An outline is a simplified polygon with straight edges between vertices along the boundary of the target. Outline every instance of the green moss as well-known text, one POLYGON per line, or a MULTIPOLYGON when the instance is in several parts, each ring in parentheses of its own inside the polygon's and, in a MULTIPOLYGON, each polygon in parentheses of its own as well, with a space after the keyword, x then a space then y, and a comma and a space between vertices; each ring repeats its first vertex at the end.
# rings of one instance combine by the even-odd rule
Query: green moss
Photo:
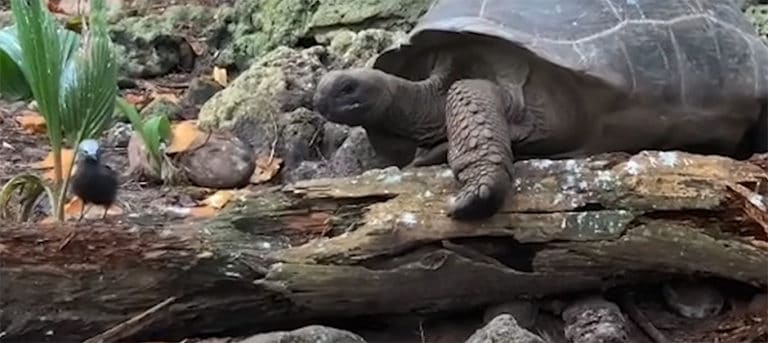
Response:
POLYGON ((748 19, 755 27, 758 33, 765 38, 768 38, 768 5, 757 5, 748 7, 745 13, 748 19))
POLYGON ((320 32, 341 27, 359 27, 407 30, 428 8, 432 0, 390 0, 386 1, 374 0, 324 0, 318 7, 309 24, 311 30, 320 32))
POLYGON ((156 14, 127 17, 113 23, 110 27, 110 35, 115 45, 118 61, 118 67, 121 73, 133 77, 155 76, 164 74, 178 62, 174 54, 168 54, 164 51, 158 51, 156 43, 160 40, 183 35, 206 42, 214 47, 218 44, 213 38, 225 28, 229 13, 223 10, 211 11, 209 7, 199 6, 171 6, 161 15, 156 14))
POLYGON ((224 49, 223 53, 217 60, 217 64, 224 65, 233 64, 243 69, 252 63, 255 59, 280 45, 293 45, 306 34, 306 26, 310 16, 319 0, 264 0, 262 1, 239 1, 234 10, 240 19, 230 27, 230 33, 232 37, 231 45, 224 49))
POLYGON ((305 38, 309 38, 332 31, 345 28, 355 31, 372 28, 407 31, 427 9, 432 0, 273 0, 251 1, 242 0, 235 6, 234 11, 237 15, 238 21, 229 27, 231 37, 231 45, 223 49, 216 62, 220 65, 234 65, 243 70, 261 56, 279 46, 295 46, 305 38))

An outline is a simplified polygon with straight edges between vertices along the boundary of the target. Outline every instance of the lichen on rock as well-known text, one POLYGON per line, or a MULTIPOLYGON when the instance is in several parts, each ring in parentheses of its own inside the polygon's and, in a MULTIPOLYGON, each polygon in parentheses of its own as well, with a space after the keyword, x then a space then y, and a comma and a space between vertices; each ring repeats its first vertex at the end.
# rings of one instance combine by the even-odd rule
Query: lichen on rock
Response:
POLYGON ((384 166, 383 162, 373 153, 364 131, 351 135, 349 128, 330 123, 312 110, 312 99, 315 88, 321 76, 328 70, 369 65, 373 58, 404 36, 403 32, 395 33, 377 29, 358 31, 337 31, 326 36, 328 46, 318 45, 302 49, 297 49, 281 46, 269 52, 236 78, 227 88, 219 92, 202 106, 199 115, 199 124, 205 128, 231 130, 241 139, 251 145, 256 155, 268 155, 274 152, 285 161, 283 177, 294 180, 323 175, 346 176, 361 172, 366 168, 384 166))
POLYGON ((161 14, 149 14, 138 16, 129 16, 116 21, 110 26, 110 35, 114 43, 120 72, 130 77, 137 77, 141 78, 161 76, 178 67, 189 68, 194 65, 196 57, 192 48, 184 35, 190 35, 197 39, 206 41, 210 45, 217 46, 216 38, 219 32, 225 27, 226 19, 228 12, 222 9, 218 11, 211 11, 209 7, 188 5, 190 6, 170 6, 161 14))
POLYGON ((768 5, 764 4, 759 5, 754 5, 746 8, 745 13, 750 22, 754 25, 757 31, 764 39, 768 39, 768 5))

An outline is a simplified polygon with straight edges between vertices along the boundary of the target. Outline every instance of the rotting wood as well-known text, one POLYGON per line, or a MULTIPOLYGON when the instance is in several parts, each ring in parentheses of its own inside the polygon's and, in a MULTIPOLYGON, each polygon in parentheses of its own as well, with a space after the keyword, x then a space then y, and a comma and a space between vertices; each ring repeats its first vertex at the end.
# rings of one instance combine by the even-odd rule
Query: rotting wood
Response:
POLYGON ((517 162, 515 166, 516 182, 502 211, 491 219, 479 222, 456 222, 445 216, 444 206, 456 188, 451 172, 442 167, 408 170, 384 169, 351 178, 312 180, 266 191, 237 203, 211 222, 135 228, 118 225, 77 226, 77 233, 61 251, 59 246, 73 228, 41 228, 29 225, 7 226, 0 231, 0 323, 7 342, 53 340, 59 342, 80 341, 117 325, 169 297, 178 298, 135 337, 167 340, 244 330, 257 332, 306 321, 355 316, 470 309, 519 297, 541 296, 655 279, 677 274, 698 274, 726 278, 757 286, 768 286, 766 233, 763 227, 767 173, 755 165, 719 157, 667 152, 644 152, 636 155, 612 154, 577 160, 517 162))

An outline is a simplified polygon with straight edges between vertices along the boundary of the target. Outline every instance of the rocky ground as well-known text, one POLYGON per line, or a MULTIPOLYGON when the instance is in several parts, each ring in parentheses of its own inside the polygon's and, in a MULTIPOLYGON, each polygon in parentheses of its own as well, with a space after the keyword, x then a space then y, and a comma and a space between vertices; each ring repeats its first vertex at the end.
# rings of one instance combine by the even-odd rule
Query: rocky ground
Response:
MULTIPOLYGON (((141 108, 142 115, 163 114, 175 121, 196 120, 205 130, 233 132, 236 137, 250 146, 258 160, 277 158, 281 161, 279 172, 262 181, 242 188, 254 191, 272 185, 317 177, 353 175, 386 165, 376 157, 363 131, 330 123, 311 110, 311 94, 320 76, 329 70, 367 65, 375 55, 398 40, 430 3, 426 0, 396 0, 376 2, 289 0, 237 1, 196 0, 146 1, 135 0, 122 3, 121 11, 113 13, 111 33, 117 48, 121 70, 121 92, 141 108), (223 70, 227 75, 225 83, 220 76, 223 70)), ((476 313, 455 317, 422 319, 401 318, 387 323, 372 321, 367 325, 343 323, 337 326, 354 330, 357 334, 319 326, 252 337, 242 342, 463 342, 540 342, 522 327, 521 317, 486 315, 476 313)), ((94 219, 66 225, 159 226, 179 221, 202 220, 182 210, 193 208, 216 190, 206 185, 184 185, 162 186, 132 176, 128 154, 130 127, 125 120, 109 130, 104 137, 106 162, 121 173, 120 204, 123 212, 110 215, 104 223, 94 219)), ((748 342, 738 340, 748 336, 754 342, 768 342, 766 323, 744 319, 743 313, 719 317, 710 321, 686 322, 658 305, 660 300, 650 295, 641 305, 655 325, 680 342, 748 342)), ((48 154, 46 137, 39 133, 28 133, 15 118, 34 108, 30 104, 2 102, 0 109, 0 184, 25 171, 48 154)), ((766 7, 752 7, 747 9, 761 33, 766 34, 766 7)), ((38 207, 33 220, 38 221, 48 215, 46 205, 38 207)), ((206 339, 210 342, 236 342, 241 338, 206 339)), ((0 26, 9 23, 10 15, 0 12, 0 26)), ((561 324, 557 316, 544 313, 542 317, 561 324)), ((0 10, 7 11, 8 4, 0 0, 0 10)), ((552 333, 552 342, 561 342, 556 333, 552 333)))

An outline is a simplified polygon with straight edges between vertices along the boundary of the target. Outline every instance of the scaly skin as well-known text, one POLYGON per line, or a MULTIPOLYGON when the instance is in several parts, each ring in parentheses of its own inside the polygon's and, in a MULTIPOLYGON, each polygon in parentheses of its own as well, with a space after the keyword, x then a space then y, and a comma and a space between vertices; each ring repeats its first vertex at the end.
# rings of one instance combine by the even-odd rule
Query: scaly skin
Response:
POLYGON ((435 149, 445 142, 447 136, 445 126, 445 95, 449 81, 450 64, 447 59, 438 63, 431 76, 423 81, 415 82, 382 72, 378 70, 363 68, 329 72, 320 79, 313 101, 315 109, 331 122, 352 126, 363 126, 368 133, 371 143, 377 152, 401 167, 411 162, 416 146, 429 155, 424 163, 435 164, 445 161, 445 152, 435 151, 436 156, 432 155, 435 149))
POLYGON ((462 187, 448 210, 449 215, 456 219, 479 219, 491 216, 502 206, 510 183, 513 158, 511 146, 513 138, 510 134, 510 126, 506 118, 512 114, 512 99, 501 87, 490 81, 481 79, 454 80, 452 61, 448 57, 440 60, 428 79, 414 82, 373 69, 355 69, 330 72, 320 80, 314 99, 314 108, 332 122, 365 128, 376 151, 399 165, 405 165, 404 160, 410 160, 414 146, 421 148, 420 153, 409 166, 426 166, 448 162, 462 187))
POLYGON ((509 127, 505 116, 509 110, 510 101, 501 88, 489 81, 478 79, 468 79, 455 82, 448 91, 446 112, 448 140, 448 162, 461 186, 459 191, 449 209, 449 215, 454 218, 467 220, 486 218, 496 213, 503 204, 505 196, 511 182, 511 171, 513 160, 509 127))

